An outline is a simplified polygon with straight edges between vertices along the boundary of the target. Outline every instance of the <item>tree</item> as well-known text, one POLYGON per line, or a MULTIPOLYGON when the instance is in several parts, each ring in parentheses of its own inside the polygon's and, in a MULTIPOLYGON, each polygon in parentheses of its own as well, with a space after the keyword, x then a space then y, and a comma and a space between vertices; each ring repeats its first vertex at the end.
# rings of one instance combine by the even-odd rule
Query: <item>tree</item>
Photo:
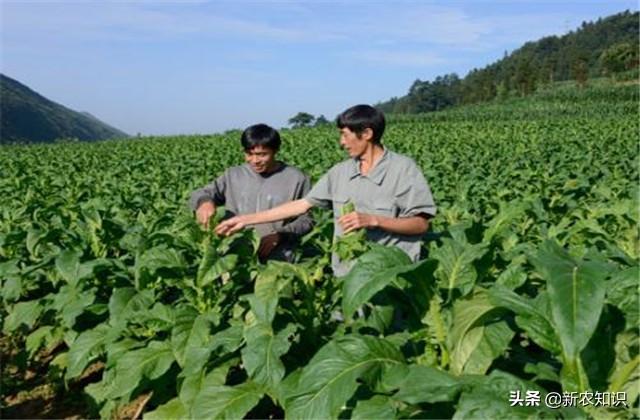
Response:
POLYGON ((321 114, 320 116, 316 118, 314 125, 315 126, 329 125, 332 123, 328 120, 327 120, 325 116, 321 114))
POLYGON ((288 123, 294 128, 306 127, 310 126, 313 122, 315 118, 313 115, 305 112, 300 112, 288 120, 288 123))
POLYGON ((572 69, 572 74, 577 83, 580 88, 584 88, 587 84, 589 67, 585 58, 578 57, 573 60, 571 71, 572 69))
POLYGON ((612 46, 607 49, 601 54, 600 59, 601 65, 607 75, 614 75, 617 73, 623 72, 632 68, 638 65, 638 48, 632 44, 627 42, 623 42, 612 46))

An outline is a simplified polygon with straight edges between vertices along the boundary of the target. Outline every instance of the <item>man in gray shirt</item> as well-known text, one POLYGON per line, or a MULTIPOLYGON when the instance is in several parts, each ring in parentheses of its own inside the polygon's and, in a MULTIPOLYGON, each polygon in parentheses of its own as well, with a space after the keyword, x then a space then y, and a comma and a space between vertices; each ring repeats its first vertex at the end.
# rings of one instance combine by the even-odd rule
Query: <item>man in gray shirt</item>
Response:
MULTIPOLYGON (((250 214, 270 209, 293 200, 300 199, 306 195, 310 188, 310 179, 298 169, 275 159, 281 143, 279 132, 263 123, 248 127, 242 134, 241 143, 244 149, 246 163, 228 169, 210 184, 192 193, 190 201, 191 208, 195 211, 198 222, 207 228, 210 217, 216 212, 216 206, 224 205, 227 215, 232 216, 250 214)), ((261 239, 258 254, 261 261, 271 258, 291 261, 292 251, 299 237, 309 232, 312 228, 312 221, 308 213, 304 212, 298 215, 276 221, 256 224, 255 228, 261 239)))
MULTIPOLYGON (((332 207, 336 219, 334 235, 339 236, 361 228, 367 229, 367 238, 376 242, 401 248, 415 261, 419 258, 421 238, 429 226, 429 219, 437 213, 429 186, 419 168, 411 158, 390 151, 382 146, 381 141, 385 126, 384 116, 381 111, 367 105, 358 105, 344 111, 337 119, 337 125, 340 130, 340 142, 351 158, 334 166, 317 183, 305 197, 260 213, 235 217, 220 224, 216 229, 217 234, 228 235, 248 225, 284 219, 306 212, 313 206, 332 207), (354 203, 355 211, 341 216, 341 209, 348 202, 354 203)), ((351 268, 350 264, 343 262, 334 254, 331 261, 336 276, 345 275, 351 268)))

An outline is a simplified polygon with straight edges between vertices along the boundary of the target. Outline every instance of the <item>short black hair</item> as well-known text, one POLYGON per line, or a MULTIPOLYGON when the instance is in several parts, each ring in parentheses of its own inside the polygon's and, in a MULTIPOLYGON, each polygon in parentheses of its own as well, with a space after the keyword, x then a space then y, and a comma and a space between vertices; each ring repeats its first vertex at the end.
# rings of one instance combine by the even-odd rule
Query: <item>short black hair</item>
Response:
POLYGON ((373 133, 373 143, 380 143, 385 129, 385 118, 383 112, 369 105, 356 105, 346 110, 339 115, 338 116, 336 122, 337 127, 341 129, 345 127, 360 136, 365 129, 370 128, 373 133))
POLYGON ((271 127, 265 124, 255 124, 245 129, 241 136, 241 144, 246 152, 256 146, 262 146, 267 147, 275 151, 279 150, 281 143, 281 139, 278 131, 271 127))

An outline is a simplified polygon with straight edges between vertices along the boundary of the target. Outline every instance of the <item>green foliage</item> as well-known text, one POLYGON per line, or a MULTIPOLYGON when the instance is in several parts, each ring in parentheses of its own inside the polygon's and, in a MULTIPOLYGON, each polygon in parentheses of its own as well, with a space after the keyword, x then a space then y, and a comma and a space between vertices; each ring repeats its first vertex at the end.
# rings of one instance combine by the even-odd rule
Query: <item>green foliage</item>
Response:
POLYGON ((294 116, 289 119, 288 122, 294 128, 308 127, 312 124, 315 119, 314 115, 304 112, 299 112, 294 116))
POLYGON ((604 71, 610 74, 618 75, 618 74, 638 66, 639 55, 637 43, 623 42, 612 46, 603 51, 600 57, 601 64, 604 71))

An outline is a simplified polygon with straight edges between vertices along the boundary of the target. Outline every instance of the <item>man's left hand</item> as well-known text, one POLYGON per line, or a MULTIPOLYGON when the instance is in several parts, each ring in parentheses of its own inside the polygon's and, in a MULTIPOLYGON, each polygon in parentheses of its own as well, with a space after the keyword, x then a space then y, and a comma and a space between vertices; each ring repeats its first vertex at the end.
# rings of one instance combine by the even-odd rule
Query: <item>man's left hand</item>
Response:
POLYGON ((261 239, 258 250, 258 256, 261 263, 264 263, 277 246, 281 243, 282 237, 279 233, 275 232, 264 236, 261 239))
POLYGON ((372 215, 364 213, 352 212, 339 218, 338 221, 343 230, 344 233, 348 233, 355 230, 362 228, 376 228, 379 224, 377 216, 372 215))

